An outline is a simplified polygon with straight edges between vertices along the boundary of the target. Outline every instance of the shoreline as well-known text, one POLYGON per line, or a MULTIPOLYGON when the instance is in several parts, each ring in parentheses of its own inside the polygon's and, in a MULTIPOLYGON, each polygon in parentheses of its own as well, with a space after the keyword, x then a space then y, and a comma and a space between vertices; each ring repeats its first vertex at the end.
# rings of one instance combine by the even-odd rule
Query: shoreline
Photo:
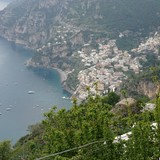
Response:
POLYGON ((67 80, 67 73, 60 69, 55 67, 51 68, 55 70, 58 72, 58 73, 60 77, 60 80, 62 84, 67 80))
MULTIPOLYGON (((25 63, 24 61, 24 66, 25 64, 27 68, 39 68, 39 67, 41 68, 52 69, 57 71, 60 77, 60 81, 63 88, 63 90, 64 90, 70 94, 73 95, 74 91, 69 88, 66 84, 67 76, 68 78, 68 73, 67 73, 59 68, 55 67, 48 66, 38 65, 35 63, 33 63, 31 58, 29 58, 25 63)), ((8 42, 12 42, 16 45, 22 46, 23 48, 32 50, 31 48, 27 48, 23 46, 25 45, 19 44, 13 41, 9 41, 7 38, 1 37, 0 38, 2 38, 8 41, 8 42)))
POLYGON ((63 90, 64 90, 70 94, 71 94, 71 97, 73 95, 74 91, 73 91, 69 88, 68 87, 66 84, 66 82, 68 75, 66 72, 58 68, 54 67, 53 69, 57 71, 60 77, 62 88, 63 86, 63 90))
POLYGON ((63 86, 63 90, 64 90, 70 94, 72 96, 74 92, 74 91, 69 88, 68 87, 66 84, 66 82, 68 75, 66 72, 58 68, 54 67, 52 69, 56 70, 58 73, 60 77, 62 88, 63 86))
POLYGON ((74 91, 73 91, 69 88, 68 87, 66 84, 67 76, 68 78, 68 73, 67 73, 59 68, 50 66, 43 66, 37 65, 31 61, 31 59, 27 60, 25 64, 26 66, 26 67, 35 69, 33 68, 42 68, 51 69, 57 71, 57 72, 59 75, 61 84, 63 88, 63 90, 64 90, 70 94, 73 95, 74 91))
POLYGON ((38 65, 35 63, 33 63, 31 58, 29 59, 25 62, 26 67, 29 68, 43 68, 56 70, 58 73, 59 74, 61 83, 63 84, 67 79, 68 74, 64 71, 59 68, 55 67, 48 66, 38 65))

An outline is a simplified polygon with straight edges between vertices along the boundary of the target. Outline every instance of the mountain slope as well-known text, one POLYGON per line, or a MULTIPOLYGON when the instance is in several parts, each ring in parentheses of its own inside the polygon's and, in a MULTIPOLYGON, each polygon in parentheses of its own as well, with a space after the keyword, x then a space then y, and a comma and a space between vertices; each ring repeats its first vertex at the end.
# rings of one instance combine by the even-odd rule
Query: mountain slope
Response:
MULTIPOLYGON (((16 0, 2 11, 0 13, 0 36, 16 43, 32 49, 36 51, 34 56, 26 65, 34 67, 57 67, 65 71, 69 75, 67 85, 71 90, 76 90, 78 82, 77 78, 80 71, 87 68, 81 60, 80 54, 83 50, 86 54, 90 54, 94 50, 99 53, 99 44, 107 44, 113 39, 120 50, 128 50, 132 55, 131 49, 138 47, 139 43, 146 37, 150 35, 151 32, 156 31, 160 24, 160 0, 133 0, 135 1, 125 0, 121 1, 117 0, 63 0, 16 0)), ((111 52, 114 50, 112 47, 111 52)))
POLYGON ((137 31, 141 29, 148 29, 159 26, 160 22, 160 15, 159 10, 160 2, 157 0, 145 0, 147 1, 139 0, 132 1, 126 0, 121 1, 117 0, 98 0, 100 1, 92 0, 76 0, 78 1, 70 0, 48 0, 44 1, 40 0, 17 0, 10 5, 3 11, 1 13, 1 19, 0 31, 1 35, 9 39, 14 41, 18 40, 25 43, 29 47, 34 45, 38 46, 44 44, 54 36, 54 29, 59 24, 63 26, 63 23, 67 23, 73 27, 77 27, 77 29, 94 29, 95 31, 100 30, 107 32, 110 31, 122 32, 128 30, 137 31))

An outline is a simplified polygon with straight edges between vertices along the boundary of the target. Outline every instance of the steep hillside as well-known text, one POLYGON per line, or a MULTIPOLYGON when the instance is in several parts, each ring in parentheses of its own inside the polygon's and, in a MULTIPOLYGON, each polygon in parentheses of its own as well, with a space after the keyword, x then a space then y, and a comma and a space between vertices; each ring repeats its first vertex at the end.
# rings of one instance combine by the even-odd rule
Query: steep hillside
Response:
MULTIPOLYGON (((132 1, 126 0, 121 1, 117 0, 44 0, 14 0, 7 8, 0 12, 0 36, 16 43, 32 49, 36 52, 33 58, 27 62, 27 66, 38 67, 56 67, 65 71, 68 76, 65 86, 73 91, 75 91, 78 87, 79 81, 78 76, 80 72, 91 66, 97 65, 97 63, 90 63, 90 60, 85 63, 80 53, 82 53, 89 55, 93 52, 100 53, 100 46, 108 44, 110 49, 109 54, 113 59, 115 55, 111 55, 118 49, 118 54, 125 50, 129 51, 129 54, 132 54, 131 49, 136 48, 144 38, 150 36, 150 33, 156 31, 160 24, 160 0, 136 0, 132 1)), ((118 62, 113 62, 113 66, 118 62)), ((106 89, 108 86, 104 85, 106 89)))
POLYGON ((149 99, 153 99, 159 94, 160 90, 159 80, 160 76, 160 67, 158 66, 159 67, 155 66, 157 67, 151 68, 148 67, 144 72, 137 75, 132 75, 128 80, 123 82, 120 88, 122 89, 123 88, 127 93, 127 95, 133 97, 137 99, 145 98, 146 100, 149 99))
POLYGON ((39 0, 16 0, 9 6, 5 10, 1 12, 1 21, 0 30, 1 35, 10 40, 16 41, 18 42, 34 48, 39 47, 44 44, 50 40, 55 36, 58 26, 65 26, 69 28, 76 28, 76 30, 87 30, 108 32, 122 32, 128 30, 136 32, 140 30, 145 30, 145 32, 152 28, 156 28, 160 23, 160 15, 159 10, 160 2, 157 0, 145 0, 147 1, 139 0, 132 1, 126 0, 122 1, 116 0, 98 0, 100 1, 92 0, 60 0, 45 0, 47 1, 39 0))

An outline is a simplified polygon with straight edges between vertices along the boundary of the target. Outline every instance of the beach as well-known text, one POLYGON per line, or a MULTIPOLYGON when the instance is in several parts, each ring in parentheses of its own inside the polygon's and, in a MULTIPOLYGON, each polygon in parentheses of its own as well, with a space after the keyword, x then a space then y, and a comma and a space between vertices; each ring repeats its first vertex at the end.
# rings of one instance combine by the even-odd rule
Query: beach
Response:
POLYGON ((61 81, 61 83, 64 83, 67 79, 67 73, 62 70, 58 68, 54 68, 56 67, 52 68, 54 69, 59 73, 61 81))
POLYGON ((32 60, 30 59, 26 61, 25 64, 27 67, 31 68, 35 68, 39 67, 42 68, 46 68, 56 70, 59 74, 61 83, 65 91, 66 90, 68 93, 73 94, 73 90, 70 89, 65 82, 66 82, 68 75, 69 74, 64 71, 54 66, 53 68, 53 66, 51 67, 52 66, 48 67, 50 66, 46 67, 42 66, 35 64, 37 63, 32 62, 32 60))

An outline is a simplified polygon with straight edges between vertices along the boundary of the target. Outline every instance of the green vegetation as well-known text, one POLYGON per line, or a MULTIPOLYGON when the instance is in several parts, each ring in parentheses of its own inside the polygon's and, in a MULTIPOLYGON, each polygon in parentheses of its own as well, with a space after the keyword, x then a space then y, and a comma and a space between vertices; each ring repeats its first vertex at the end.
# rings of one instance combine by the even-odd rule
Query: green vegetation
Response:
POLYGON ((79 83, 79 81, 77 77, 78 77, 79 70, 74 70, 70 75, 69 73, 66 83, 69 88, 74 91, 79 83))
POLYGON ((1 142, 0 145, 0 159, 3 160, 8 160, 10 158, 11 154, 11 145, 10 141, 3 141, 5 142, 1 142))
POLYGON ((76 89, 78 82, 79 84, 78 75, 80 71, 85 69, 86 68, 82 62, 81 63, 81 58, 77 56, 78 57, 74 57, 67 62, 67 63, 71 65, 72 68, 74 68, 72 73, 69 74, 67 79, 66 83, 69 88, 74 91, 76 89))
MULTIPOLYGON (((119 0, 103 0, 95 1, 87 0, 85 1, 74 1, 70 4, 70 8, 67 8, 66 15, 70 22, 74 24, 83 30, 92 31, 95 35, 99 32, 98 37, 93 37, 93 39, 100 38, 110 38, 117 39, 117 45, 119 49, 125 50, 129 50, 136 47, 143 38, 149 35, 149 33, 159 26, 160 21, 159 16, 159 10, 160 2, 157 0, 136 0, 132 1, 126 0, 121 1, 119 0), (120 38, 118 37, 120 32, 124 33, 124 37, 120 38)), ((88 43, 90 39, 90 35, 84 32, 84 41, 88 43)))
POLYGON ((113 106, 117 103, 119 102, 120 98, 121 97, 114 92, 110 92, 110 94, 109 92, 107 96, 103 96, 102 101, 104 103, 106 103, 113 106))
MULTIPOLYGON (((72 30, 69 25, 76 27, 84 33, 84 40, 86 44, 91 40, 90 33, 97 34, 94 38, 102 37, 105 38, 111 38, 118 39, 118 43, 122 48, 129 49, 134 47, 138 42, 136 41, 137 37, 146 37, 150 31, 152 31, 159 26, 160 21, 159 16, 159 10, 160 4, 159 0, 136 0, 132 1, 126 0, 121 1, 119 0, 101 0, 97 1, 89 0, 83 1, 85 0, 69 0, 71 1, 64 0, 57 3, 53 3, 47 0, 48 7, 39 0, 28 1, 22 0, 20 1, 16 1, 7 7, 7 9, 3 12, 1 12, 1 25, 5 27, 10 33, 14 29, 13 25, 19 28, 27 28, 32 24, 31 30, 26 29, 25 31, 20 34, 16 30, 15 32, 20 38, 27 37, 26 41, 32 36, 38 33, 43 31, 47 36, 45 34, 46 39, 42 35, 37 42, 38 47, 42 46, 46 43, 43 41, 50 41, 56 37, 56 31, 57 29, 62 31, 57 25, 64 27, 68 26, 72 30), (120 32, 125 33, 123 38, 119 40, 118 36, 120 32), (133 34, 132 36, 128 35, 131 31, 133 34), (32 23, 32 18, 35 19, 32 23), (33 16, 27 16, 31 14, 33 16)), ((70 31, 66 34, 68 38, 72 35, 67 35, 70 31)))
MULTIPOLYGON (((7 13, 7 16, 5 18, 4 25, 9 28, 13 26, 16 22, 20 18, 25 15, 26 10, 27 11, 23 4, 25 2, 21 1, 23 2, 18 1, 20 2, 10 4, 7 8, 10 10, 10 13, 7 13)), ((21 24, 22 22, 23 24, 26 22, 22 20, 21 24)))
POLYGON ((160 61, 155 54, 151 53, 147 53, 145 54, 146 56, 147 61, 145 63, 144 61, 141 63, 144 69, 148 69, 153 66, 155 67, 160 65, 160 61))
POLYGON ((19 160, 24 159, 33 160, 40 157, 44 157, 50 155, 54 155, 54 153, 65 151, 64 153, 60 153, 52 157, 44 158, 48 160, 54 159, 57 160, 87 160, 91 159, 96 160, 115 160, 119 159, 136 160, 147 159, 145 160, 158 159, 160 156, 160 107, 160 98, 159 93, 157 94, 155 110, 137 113, 132 113, 129 103, 126 109, 128 116, 115 115, 112 109, 114 108, 115 103, 119 100, 119 96, 115 92, 111 92, 104 97, 97 95, 93 97, 89 95, 88 99, 78 104, 75 98, 73 100, 73 105, 70 110, 62 109, 58 111, 54 106, 49 112, 44 115, 45 119, 40 123, 29 127, 29 134, 19 140, 13 148, 11 148, 10 142, 0 142, 0 154, 2 160, 19 160), (122 137, 116 138, 119 135, 129 132, 129 130, 131 133, 125 141, 122 137), (153 123, 159 125, 152 125, 153 123))
POLYGON ((157 86, 159 86, 156 82, 155 84, 155 79, 160 79, 160 71, 159 60, 155 59, 150 56, 149 57, 152 62, 148 63, 148 67, 147 65, 145 69, 144 67, 144 71, 138 74, 133 74, 132 72, 129 76, 129 78, 122 83, 120 88, 127 90, 128 94, 128 96, 130 96, 138 100, 146 102, 149 100, 149 97, 144 93, 147 89, 153 92, 153 93, 155 92, 154 96, 156 94, 156 90, 157 86), (150 67, 152 66, 157 66, 155 67, 150 67), (142 87, 146 86, 145 87, 145 88, 142 87))
POLYGON ((119 31, 130 30, 137 31, 141 28, 149 29, 150 27, 159 25, 159 19, 157 15, 154 14, 159 11, 160 2, 157 0, 152 1, 148 0, 144 1, 145 0, 136 0, 132 1, 124 0, 123 1, 115 0, 110 1, 102 0, 96 1, 96 3, 89 0, 87 0, 80 3, 78 2, 80 1, 73 1, 69 10, 67 13, 68 18, 78 25, 82 25, 90 27, 96 29, 105 29, 113 31, 119 31))
POLYGON ((116 43, 118 48, 122 50, 128 50, 128 51, 132 49, 137 47, 140 41, 139 39, 138 41, 138 36, 136 37, 132 36, 126 37, 127 36, 120 38, 117 39, 116 43))

